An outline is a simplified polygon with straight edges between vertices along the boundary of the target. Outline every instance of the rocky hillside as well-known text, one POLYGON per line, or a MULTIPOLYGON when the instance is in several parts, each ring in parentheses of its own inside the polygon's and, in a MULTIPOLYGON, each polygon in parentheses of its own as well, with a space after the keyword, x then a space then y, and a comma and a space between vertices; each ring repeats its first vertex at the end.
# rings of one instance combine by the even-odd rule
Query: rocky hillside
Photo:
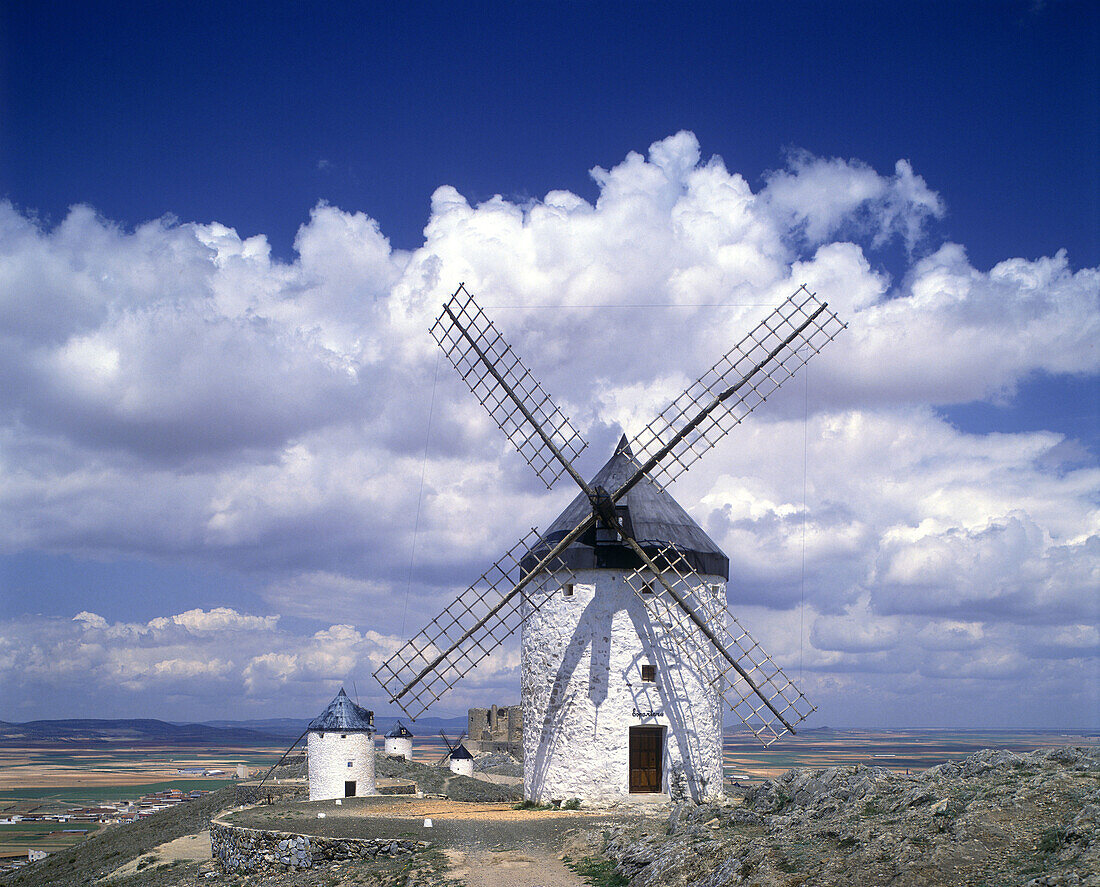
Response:
POLYGON ((1100 887, 1100 749, 1067 747, 1022 754, 989 749, 910 777, 863 766, 795 770, 744 794, 743 803, 676 808, 663 829, 654 823, 618 827, 603 850, 621 876, 637 887, 756 885, 762 887, 804 885, 943 885, 1028 885, 1032 887, 1100 887))

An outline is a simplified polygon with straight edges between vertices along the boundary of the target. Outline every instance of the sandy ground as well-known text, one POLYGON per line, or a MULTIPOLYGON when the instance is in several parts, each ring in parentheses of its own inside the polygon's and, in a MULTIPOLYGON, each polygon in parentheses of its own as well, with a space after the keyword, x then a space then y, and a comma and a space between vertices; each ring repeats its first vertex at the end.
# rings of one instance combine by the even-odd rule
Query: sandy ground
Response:
POLYGON ((211 859, 210 831, 206 830, 196 834, 182 837, 158 846, 152 851, 134 859, 109 874, 104 880, 108 881, 136 873, 140 865, 142 871, 151 871, 175 861, 205 861, 211 859))
POLYGON ((560 857, 550 852, 529 848, 491 852, 466 851, 450 849, 444 851, 452 868, 448 875, 461 881, 468 887, 585 887, 585 882, 564 865, 560 857))
POLYGON ((333 801, 262 805, 241 810, 224 817, 230 821, 247 826, 337 837, 412 837, 428 841, 444 852, 453 869, 450 875, 470 887, 584 887, 585 882, 563 864, 563 853, 581 857, 588 852, 579 842, 582 830, 605 827, 647 815, 640 810, 516 810, 512 803, 459 802, 445 798, 384 797, 345 799, 339 807, 333 801))
POLYGON ((480 772, 475 775, 478 779, 496 784, 505 785, 522 785, 523 781, 523 777, 510 776, 480 772))
POLYGON ((302 833, 347 837, 385 837, 408 830, 429 832, 439 838, 451 823, 467 823, 492 829, 497 823, 516 830, 533 824, 553 830, 563 830, 605 817, 607 811, 549 809, 545 810, 515 809, 514 802, 469 802, 438 798, 416 798, 412 796, 396 795, 342 799, 339 805, 334 800, 307 802, 286 801, 269 806, 261 804, 226 815, 228 821, 251 827, 272 828, 302 833), (432 826, 424 826, 424 819, 432 820, 432 826))

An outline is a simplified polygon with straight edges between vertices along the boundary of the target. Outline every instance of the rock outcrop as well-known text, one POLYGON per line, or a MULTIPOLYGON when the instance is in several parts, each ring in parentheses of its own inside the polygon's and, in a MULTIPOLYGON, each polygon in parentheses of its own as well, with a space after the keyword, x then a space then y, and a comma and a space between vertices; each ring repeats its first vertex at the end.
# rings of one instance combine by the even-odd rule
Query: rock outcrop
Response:
POLYGON ((1001 750, 984 750, 958 762, 945 763, 913 776, 862 766, 791 770, 727 803, 676 807, 663 830, 636 824, 615 828, 604 850, 619 872, 639 887, 678 884, 708 887, 735 885, 908 885, 1016 884, 1031 887, 1100 887, 1100 748, 1063 747, 1021 755, 1001 750))

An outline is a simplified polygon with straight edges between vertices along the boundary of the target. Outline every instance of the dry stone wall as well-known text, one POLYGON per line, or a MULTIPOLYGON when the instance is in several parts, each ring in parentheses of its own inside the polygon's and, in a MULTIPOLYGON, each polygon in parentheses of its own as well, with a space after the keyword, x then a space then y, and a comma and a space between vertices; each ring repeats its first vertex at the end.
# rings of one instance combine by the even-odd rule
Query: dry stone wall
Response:
POLYGON ((307 869, 319 864, 354 859, 394 858, 413 853, 430 846, 428 842, 405 839, 337 839, 239 827, 217 820, 212 820, 210 826, 212 856, 219 860, 226 871, 253 871, 284 868, 307 869))

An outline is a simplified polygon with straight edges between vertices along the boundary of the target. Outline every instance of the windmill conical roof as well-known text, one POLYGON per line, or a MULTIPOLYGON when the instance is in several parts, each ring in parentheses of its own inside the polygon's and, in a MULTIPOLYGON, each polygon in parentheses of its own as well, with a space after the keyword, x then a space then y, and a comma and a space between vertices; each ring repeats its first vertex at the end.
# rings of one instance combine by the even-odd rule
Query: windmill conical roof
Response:
POLYGON ((316 718, 311 721, 308 727, 309 731, 334 732, 374 732, 373 712, 359 706, 350 699, 342 687, 338 694, 323 712, 316 718))
POLYGON ((452 759, 460 760, 473 759, 473 755, 468 751, 464 745, 460 743, 451 751, 449 757, 452 759))
MULTIPOLYGON (((630 533, 647 553, 673 543, 697 572, 729 579, 729 559, 674 498, 647 478, 643 478, 616 504, 620 508, 625 507, 630 533)), ((571 569, 607 568, 612 569, 633 569, 641 564, 635 553, 621 543, 597 543, 594 527, 567 548, 561 557, 571 569)), ((590 485, 614 492, 633 475, 638 468, 624 434, 611 458, 590 481, 590 485)), ((552 545, 561 540, 591 512, 592 506, 582 491, 554 521, 542 538, 552 545)), ((529 569, 532 555, 528 555, 523 565, 529 569)))
POLYGON ((411 738, 415 735, 404 726, 400 720, 398 720, 393 728, 385 734, 387 738, 411 738))

